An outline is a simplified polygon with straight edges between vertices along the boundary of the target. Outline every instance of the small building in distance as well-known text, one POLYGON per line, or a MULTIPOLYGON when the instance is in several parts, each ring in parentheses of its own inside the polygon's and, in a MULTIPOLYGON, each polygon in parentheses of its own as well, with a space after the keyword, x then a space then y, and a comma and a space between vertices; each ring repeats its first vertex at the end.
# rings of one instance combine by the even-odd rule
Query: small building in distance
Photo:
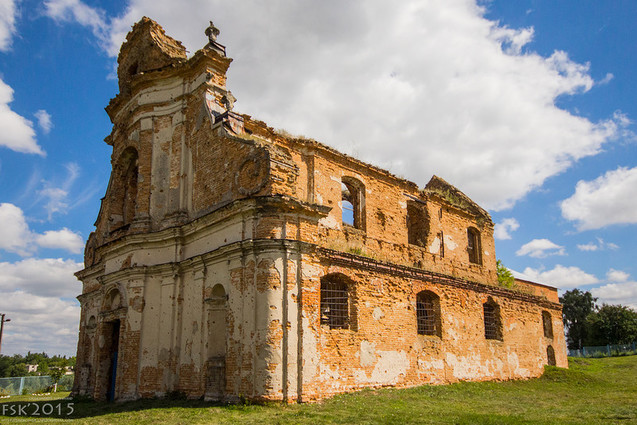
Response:
POLYGON ((254 400, 309 401, 366 387, 401 387, 462 381, 501 380, 538 377, 547 363, 567 367, 561 308, 555 288, 519 281, 513 289, 498 286, 492 221, 488 213, 457 189, 436 175, 423 187, 314 141, 283 134, 233 109, 234 96, 226 89, 226 72, 231 62, 212 25, 208 29, 209 43, 189 58, 183 45, 165 34, 157 23, 145 17, 129 33, 118 57, 119 93, 106 108, 114 127, 106 141, 112 148, 112 175, 85 253, 85 268, 76 274, 82 282, 80 331, 73 393, 101 399, 125 400, 162 396, 178 390, 189 397, 233 401, 243 397, 254 400))

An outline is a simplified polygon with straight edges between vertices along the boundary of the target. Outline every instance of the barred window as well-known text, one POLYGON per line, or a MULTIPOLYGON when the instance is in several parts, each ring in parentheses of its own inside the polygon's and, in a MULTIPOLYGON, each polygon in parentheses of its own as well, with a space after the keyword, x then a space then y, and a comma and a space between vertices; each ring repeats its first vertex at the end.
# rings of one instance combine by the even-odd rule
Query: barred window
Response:
POLYGON ((547 347, 547 364, 550 366, 556 366, 555 352, 552 346, 550 345, 548 346, 547 347))
POLYGON ((336 275, 332 275, 321 278, 320 309, 320 321, 322 325, 327 325, 331 329, 348 329, 350 324, 349 303, 348 284, 343 278, 336 275))
POLYGON ((481 264, 481 245, 480 234, 478 230, 474 228, 468 228, 467 231, 467 236, 468 240, 467 249, 469 258, 469 262, 476 264, 481 264))
POLYGON ((542 316, 543 326, 544 336, 547 338, 553 338, 553 334, 552 319, 550 313, 547 311, 542 311, 542 316))
POLYGON ((416 315, 417 313, 417 333, 421 335, 428 335, 441 336, 441 331, 440 308, 439 297, 434 293, 430 291, 422 291, 417 294, 416 315))
POLYGON ((499 306, 491 298, 485 303, 483 304, 484 318, 485 338, 487 339, 502 340, 502 331, 499 306))

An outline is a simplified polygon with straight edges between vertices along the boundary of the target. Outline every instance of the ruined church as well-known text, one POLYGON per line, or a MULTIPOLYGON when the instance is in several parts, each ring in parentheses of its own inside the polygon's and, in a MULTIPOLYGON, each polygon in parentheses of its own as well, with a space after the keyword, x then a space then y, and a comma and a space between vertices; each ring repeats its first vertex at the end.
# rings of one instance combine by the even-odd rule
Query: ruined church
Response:
POLYGON ((118 57, 119 92, 105 108, 114 126, 105 142, 112 147, 112 173, 95 225, 85 248, 85 268, 76 274, 83 285, 74 393, 104 400, 129 400, 180 392, 189 397, 233 402, 242 397, 256 401, 305 402, 367 387, 401 387, 462 381, 499 380, 538 377, 546 364, 567 367, 561 308, 555 288, 518 279, 511 288, 498 285, 492 221, 488 213, 456 188, 436 175, 423 187, 309 139, 291 137, 233 109, 234 96, 226 89, 226 73, 232 61, 216 38, 220 31, 211 24, 207 30, 208 44, 191 56, 152 19, 142 18, 129 32, 118 57))

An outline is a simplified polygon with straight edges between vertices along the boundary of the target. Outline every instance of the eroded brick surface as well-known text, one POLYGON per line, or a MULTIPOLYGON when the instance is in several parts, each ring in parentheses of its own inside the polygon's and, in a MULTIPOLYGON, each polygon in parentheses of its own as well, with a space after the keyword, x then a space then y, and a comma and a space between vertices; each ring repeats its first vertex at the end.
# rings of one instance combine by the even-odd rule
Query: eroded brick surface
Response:
POLYGON ((167 36, 155 22, 144 17, 131 31, 118 57, 120 92, 107 107, 114 129, 105 141, 113 147, 111 179, 85 253, 85 269, 76 275, 83 282, 75 393, 119 400, 161 396, 177 390, 192 398, 308 401, 359 388, 449 383, 464 380, 504 380, 539 376, 548 360, 547 347, 554 349, 556 365, 567 367, 561 312, 555 288, 518 280, 513 290, 497 286, 493 224, 488 213, 447 182, 435 176, 422 187, 311 140, 294 138, 274 131, 264 123, 231 111, 234 98, 226 88, 226 72, 231 61, 215 40, 188 59, 181 44, 167 36), (421 290, 434 295, 436 333, 419 335, 417 320, 423 309, 417 302, 421 290), (485 303, 497 311, 495 339, 485 338, 485 303), (337 280, 336 298, 328 300, 325 281, 337 280), (552 335, 546 336, 544 318, 552 327, 552 335))

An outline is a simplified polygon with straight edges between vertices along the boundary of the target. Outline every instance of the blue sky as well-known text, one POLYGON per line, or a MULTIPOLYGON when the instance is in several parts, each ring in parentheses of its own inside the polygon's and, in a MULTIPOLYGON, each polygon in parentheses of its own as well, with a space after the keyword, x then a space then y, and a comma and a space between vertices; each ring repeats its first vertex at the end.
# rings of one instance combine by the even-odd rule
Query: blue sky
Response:
POLYGON ((238 100, 235 109, 295 134, 311 137, 424 185, 434 173, 451 182, 489 210, 496 224, 496 254, 508 267, 532 279, 566 289, 577 287, 593 291, 600 301, 637 306, 637 195, 637 139, 635 135, 637 66, 633 29, 637 16, 635 1, 504 1, 443 0, 386 2, 377 0, 311 2, 307 0, 269 2, 205 0, 177 2, 166 0, 87 1, 73 0, 0 0, 0 295, 0 310, 13 320, 4 328, 3 354, 43 351, 73 355, 77 341, 80 284, 72 274, 82 267, 83 244, 91 232, 110 174, 110 148, 102 141, 112 130, 104 108, 117 93, 116 54, 131 25, 145 15, 154 19, 193 53, 207 42, 203 32, 211 18, 222 31, 219 39, 233 59, 227 84, 238 100))

